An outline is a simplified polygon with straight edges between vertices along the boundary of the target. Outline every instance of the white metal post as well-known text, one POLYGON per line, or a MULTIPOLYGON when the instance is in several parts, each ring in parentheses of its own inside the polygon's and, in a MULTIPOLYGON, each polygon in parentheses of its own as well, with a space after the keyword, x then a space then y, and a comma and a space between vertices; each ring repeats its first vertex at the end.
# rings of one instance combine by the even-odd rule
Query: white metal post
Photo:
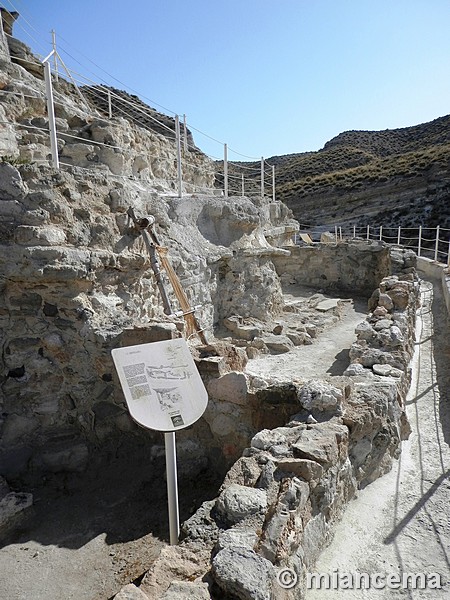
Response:
POLYGON ((418 252, 417 254, 419 258, 421 254, 421 250, 422 232, 422 226, 419 226, 419 230, 418 245, 418 252))
POLYGON ((340 225, 339 230, 339 238, 341 242, 343 238, 342 235, 342 228, 340 225))
POLYGON ((182 177, 181 154, 181 149, 180 130, 180 126, 179 117, 180 116, 176 115, 175 120, 176 145, 177 153, 177 163, 178 185, 178 197, 181 198, 182 196, 182 177))
POLYGON ((186 153, 188 149, 187 134, 187 121, 185 113, 183 116, 183 126, 184 130, 183 143, 183 148, 186 153))
POLYGON ((398 230, 397 245, 400 245, 401 243, 401 228, 399 225, 398 230))
POLYGON ((272 199, 274 203, 276 198, 275 187, 275 167, 276 166, 272 165, 272 199))
POLYGON ((369 241, 370 237, 370 228, 368 224, 367 226, 367 241, 369 241))
POLYGON ((168 501, 169 522, 170 542, 171 545, 175 545, 178 543, 179 533, 179 515, 178 496, 177 473, 176 448, 175 432, 164 433, 166 461, 166 470, 168 501))
POLYGON ((224 147, 224 193, 225 197, 228 197, 228 168, 227 149, 227 145, 225 142, 224 147))
POLYGON ((261 196, 263 199, 264 195, 264 157, 261 157, 261 196))
POLYGON ((241 180, 242 192, 242 196, 246 195, 245 194, 245 189, 244 174, 241 174, 241 180))
POLYGON ((55 78, 57 82, 58 80, 58 69, 57 60, 56 41, 56 34, 54 30, 51 31, 52 35, 52 40, 53 56, 54 66, 55 78))
POLYGON ((448 252, 447 267, 450 268, 450 238, 449 240, 448 252))
POLYGON ((109 119, 113 118, 112 117, 112 103, 111 92, 112 91, 108 90, 108 109, 109 119))
POLYGON ((59 162, 57 142, 56 127, 53 98, 53 94, 51 78, 51 71, 48 59, 44 64, 44 73, 47 101, 47 108, 49 123, 50 142, 53 166, 57 169, 59 169, 59 162))
POLYGON ((439 224, 436 228, 436 237, 435 246, 434 261, 438 261, 439 240, 439 233, 440 227, 439 224))
POLYGON ((335 241, 337 245, 338 242, 338 232, 337 225, 335 225, 335 241))
POLYGON ((380 226, 379 233, 379 240, 382 241, 382 226, 380 226))
POLYGON ((353 239, 356 238, 356 227, 354 224, 353 229, 353 239))

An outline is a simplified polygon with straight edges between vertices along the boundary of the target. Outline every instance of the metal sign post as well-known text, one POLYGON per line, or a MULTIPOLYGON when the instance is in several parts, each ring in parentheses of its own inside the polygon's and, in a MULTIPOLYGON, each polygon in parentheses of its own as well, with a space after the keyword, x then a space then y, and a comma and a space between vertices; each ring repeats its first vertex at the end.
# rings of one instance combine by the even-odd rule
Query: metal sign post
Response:
POLYGON ((166 472, 167 482, 168 504, 169 522, 170 544, 175 546, 178 542, 179 534, 179 514, 178 495, 177 474, 176 445, 175 432, 164 433, 166 458, 166 472))
POLYGON ((207 406, 208 396, 186 342, 183 338, 125 347, 112 350, 112 356, 131 417, 139 424, 148 429, 164 432, 166 456, 166 464, 170 541, 172 545, 177 544, 179 535, 179 518, 175 432, 191 425, 201 417, 207 406))

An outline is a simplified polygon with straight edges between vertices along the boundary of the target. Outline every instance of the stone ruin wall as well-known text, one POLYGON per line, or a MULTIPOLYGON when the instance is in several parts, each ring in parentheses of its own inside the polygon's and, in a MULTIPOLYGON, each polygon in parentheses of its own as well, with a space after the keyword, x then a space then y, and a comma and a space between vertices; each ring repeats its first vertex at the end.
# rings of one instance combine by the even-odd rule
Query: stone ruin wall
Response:
MULTIPOLYGON (((41 473, 81 472, 101 447, 105 456, 136 438, 150 447, 161 437, 139 429, 129 418, 109 354, 115 346, 158 340, 182 334, 182 319, 166 319, 144 244, 126 212, 131 206, 138 216, 154 215, 161 243, 169 248, 169 256, 192 305, 200 305, 199 319, 210 335, 223 318, 237 313, 261 318, 277 312, 281 305, 281 286, 270 257, 288 251, 275 248, 266 241, 265 232, 280 242, 298 228, 284 204, 260 198, 218 198, 213 187, 214 164, 199 151, 190 152, 183 168, 184 194, 182 201, 172 192, 176 174, 174 141, 122 119, 107 120, 86 111, 74 90, 62 80, 55 88, 59 152, 63 167, 58 171, 49 166, 48 136, 38 128, 47 128, 43 82, 2 56, 0 64, 0 140, 0 232, 1 296, 0 315, 1 337, 0 387, 2 410, 0 452, 0 472, 10 478, 38 480, 41 473), (209 195, 187 193, 206 187, 210 189, 209 195)), ((193 434, 208 448, 221 446, 205 422, 201 422, 193 434)), ((228 349, 227 370, 246 361, 245 350, 228 349)), ((188 438, 185 443, 190 454, 197 452, 188 438)), ((223 346, 209 350, 209 354, 224 353, 223 346)), ((183 437, 191 438, 190 432, 179 435, 182 456, 183 437)), ((166 281, 174 308, 179 307, 166 281)), ((247 442, 240 441, 239 452, 247 442)))

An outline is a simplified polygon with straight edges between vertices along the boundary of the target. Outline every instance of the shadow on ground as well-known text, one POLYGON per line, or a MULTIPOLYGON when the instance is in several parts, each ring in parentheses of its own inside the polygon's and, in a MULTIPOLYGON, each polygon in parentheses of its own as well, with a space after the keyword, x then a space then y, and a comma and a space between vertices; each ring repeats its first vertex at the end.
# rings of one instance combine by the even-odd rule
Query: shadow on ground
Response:
MULTIPOLYGON (((169 540, 165 470, 165 460, 163 456, 150 460, 149 446, 121 451, 121 455, 97 465, 92 463, 84 473, 61 476, 53 476, 40 487, 21 491, 32 491, 34 498, 33 508, 21 527, 0 542, 0 548, 13 544, 24 544, 31 539, 42 544, 74 549, 80 548, 99 535, 104 534, 106 545, 124 543, 141 538, 149 534, 164 541, 169 540)), ((179 501, 181 522, 191 516, 202 502, 215 496, 225 474, 207 469, 196 470, 190 463, 188 470, 183 468, 183 461, 179 461, 179 501)))

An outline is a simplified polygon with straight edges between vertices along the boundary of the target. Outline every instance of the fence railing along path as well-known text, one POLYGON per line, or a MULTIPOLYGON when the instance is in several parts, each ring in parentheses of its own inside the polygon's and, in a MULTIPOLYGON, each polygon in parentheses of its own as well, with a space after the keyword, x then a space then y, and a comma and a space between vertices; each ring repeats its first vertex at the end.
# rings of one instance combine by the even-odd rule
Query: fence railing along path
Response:
MULTIPOLYGON (((38 63, 25 58, 22 62, 43 69, 46 89, 46 98, 49 122, 48 132, 52 163, 57 168, 65 165, 58 156, 57 143, 59 135, 55 118, 55 105, 64 100, 58 90, 58 83, 62 80, 71 84, 80 101, 80 110, 85 111, 87 116, 107 117, 114 125, 114 117, 123 117, 146 129, 150 129, 175 142, 177 161, 176 169, 177 179, 172 181, 181 197, 183 193, 183 168, 195 169, 201 168, 189 158, 191 152, 202 152, 194 144, 192 136, 188 130, 186 115, 175 115, 171 117, 155 110, 135 96, 98 82, 67 68, 56 46, 56 33, 52 31, 51 52, 38 63)), ((244 165, 237 161, 229 160, 229 152, 254 160, 258 160, 230 149, 228 145, 223 143, 191 126, 194 131, 222 145, 222 157, 216 157, 206 154, 215 164, 215 175, 214 190, 220 189, 225 197, 232 195, 263 196, 269 194, 275 199, 275 168, 262 158, 258 167, 244 165)), ((197 188, 198 192, 211 193, 211 188, 197 188)), ((5 42, 7 36, 0 26, 0 34, 5 42)), ((63 137, 70 137, 66 132, 63 137)), ((126 153, 126 148, 119 149, 126 153)), ((46 133, 45 127, 41 132, 46 133)), ((40 97, 38 90, 36 97, 40 97)))
POLYGON ((316 226, 301 223, 299 233, 294 234, 294 244, 302 243, 302 234, 308 234, 311 239, 318 241, 323 233, 332 232, 335 242, 352 239, 362 239, 368 241, 378 240, 391 244, 410 248, 416 252, 418 256, 422 256, 444 264, 450 267, 450 228, 445 228, 440 226, 432 227, 417 226, 413 227, 372 226, 368 225, 364 227, 332 225, 316 226))

